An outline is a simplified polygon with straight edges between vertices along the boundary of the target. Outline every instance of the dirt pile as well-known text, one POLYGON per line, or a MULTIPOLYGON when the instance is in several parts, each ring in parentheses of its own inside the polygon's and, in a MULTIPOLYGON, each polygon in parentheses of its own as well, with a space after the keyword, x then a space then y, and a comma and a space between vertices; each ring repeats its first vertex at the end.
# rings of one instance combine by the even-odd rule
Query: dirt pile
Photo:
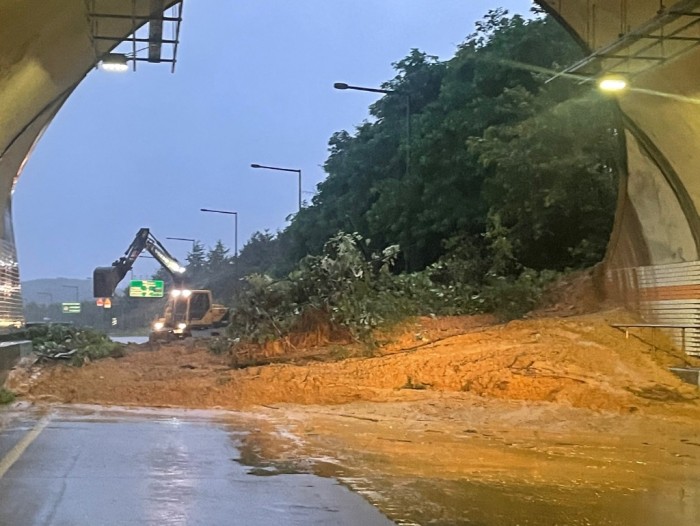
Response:
POLYGON ((407 325, 371 357, 329 361, 338 355, 337 347, 313 353, 315 361, 299 364, 281 364, 232 370, 229 357, 212 355, 207 349, 194 345, 169 345, 154 349, 147 346, 133 346, 123 358, 102 360, 77 369, 60 365, 14 373, 8 386, 26 397, 68 402, 135 405, 236 408, 277 403, 336 404, 358 401, 386 402, 422 399, 440 393, 465 393, 497 399, 555 403, 580 408, 626 412, 649 409, 659 402, 673 402, 688 409, 697 408, 697 389, 686 385, 666 370, 668 366, 682 364, 686 358, 666 344, 661 346, 657 334, 655 348, 642 338, 626 338, 624 333, 609 326, 610 321, 628 321, 628 313, 612 312, 562 318, 538 318, 494 326, 488 317, 422 320, 407 325))

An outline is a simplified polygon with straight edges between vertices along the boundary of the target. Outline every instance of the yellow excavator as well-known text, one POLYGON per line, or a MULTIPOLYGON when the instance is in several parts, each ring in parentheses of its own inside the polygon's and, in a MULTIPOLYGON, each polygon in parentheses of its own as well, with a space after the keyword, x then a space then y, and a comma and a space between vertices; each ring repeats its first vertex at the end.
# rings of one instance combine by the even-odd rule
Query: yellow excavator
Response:
POLYGON ((186 268, 181 265, 150 232, 149 228, 141 228, 125 253, 109 267, 98 267, 93 272, 93 293, 96 298, 108 298, 112 297, 119 283, 131 269, 138 256, 145 250, 162 265, 172 278, 173 283, 163 315, 153 322, 149 336, 149 341, 164 341, 191 336, 205 336, 215 334, 219 328, 226 326, 229 320, 229 309, 222 305, 214 304, 211 290, 192 290, 187 287, 186 268))

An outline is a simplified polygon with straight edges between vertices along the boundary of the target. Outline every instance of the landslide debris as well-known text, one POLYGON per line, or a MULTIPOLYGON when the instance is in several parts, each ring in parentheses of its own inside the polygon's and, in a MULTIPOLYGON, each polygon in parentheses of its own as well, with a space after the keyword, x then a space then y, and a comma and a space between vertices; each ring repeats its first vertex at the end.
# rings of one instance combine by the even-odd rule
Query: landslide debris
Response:
POLYGON ((132 346, 121 359, 106 358, 78 369, 57 365, 13 376, 9 388, 25 397, 70 402, 134 405, 237 408, 277 403, 338 404, 356 401, 380 402, 413 400, 428 396, 468 393, 488 398, 550 403, 586 409, 631 412, 653 408, 654 404, 674 404, 692 409, 698 407, 698 391, 669 372, 667 367, 695 363, 657 335, 652 346, 650 337, 641 332, 630 338, 609 323, 630 321, 629 313, 617 311, 567 317, 542 317, 496 325, 490 317, 423 318, 404 325, 396 333, 384 336, 384 343, 372 357, 344 357, 342 346, 298 350, 287 358, 296 362, 233 369, 230 355, 214 355, 196 341, 158 346, 132 346))

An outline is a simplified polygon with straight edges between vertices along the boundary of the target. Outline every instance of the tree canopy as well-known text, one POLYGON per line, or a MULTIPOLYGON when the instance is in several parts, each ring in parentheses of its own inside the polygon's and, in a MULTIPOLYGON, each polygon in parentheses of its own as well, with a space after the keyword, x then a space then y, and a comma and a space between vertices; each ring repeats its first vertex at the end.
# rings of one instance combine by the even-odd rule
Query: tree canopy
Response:
POLYGON ((548 82, 557 70, 581 57, 583 52, 555 20, 540 13, 530 20, 499 9, 489 12, 446 62, 416 49, 393 65, 397 75, 380 86, 389 92, 369 107, 369 117, 352 131, 342 130, 330 136, 324 169, 327 175, 309 204, 296 213, 288 227, 279 233, 256 232, 235 259, 221 242, 207 252, 197 243, 187 259, 191 275, 225 301, 242 285, 241 277, 256 273, 284 277, 304 258, 321 254, 327 241, 341 232, 357 233, 364 241, 358 246, 369 255, 390 246, 399 247, 392 269, 393 273, 427 271, 433 280, 467 280, 466 292, 496 276, 517 277, 524 269, 559 270, 588 266, 602 259, 612 226, 621 156, 621 137, 615 104, 585 85, 565 79, 548 82))
POLYGON ((491 219, 497 217, 514 250, 514 257, 523 265, 538 269, 580 267, 601 259, 605 249, 614 211, 619 150, 617 125, 613 103, 570 81, 545 83, 555 70, 581 56, 581 51, 567 33, 549 16, 529 20, 495 9, 477 24, 477 30, 460 45, 453 59, 443 62, 414 48, 407 57, 395 63, 396 76, 381 87, 393 91, 370 106, 371 119, 359 125, 353 133, 344 130, 334 134, 329 141, 329 155, 324 165, 327 175, 309 207, 303 208, 283 234, 289 259, 295 261, 308 254, 319 254, 326 240, 339 230, 359 232, 375 250, 394 243, 401 247, 398 269, 410 271, 421 270, 447 253, 446 240, 457 236, 483 248, 491 219), (410 145, 406 130, 406 102, 410 99, 410 145), (407 148, 412 162, 406 170, 407 148))

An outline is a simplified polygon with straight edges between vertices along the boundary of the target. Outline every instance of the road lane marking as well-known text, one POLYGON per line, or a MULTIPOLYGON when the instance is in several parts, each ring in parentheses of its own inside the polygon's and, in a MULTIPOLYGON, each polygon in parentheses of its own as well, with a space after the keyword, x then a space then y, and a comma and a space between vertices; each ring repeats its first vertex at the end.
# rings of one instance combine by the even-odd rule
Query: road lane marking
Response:
POLYGON ((4 458, 0 459, 0 480, 5 474, 20 457, 24 452, 41 433, 48 424, 50 420, 50 416, 46 416, 39 421, 35 427, 31 430, 6 454, 4 458))

